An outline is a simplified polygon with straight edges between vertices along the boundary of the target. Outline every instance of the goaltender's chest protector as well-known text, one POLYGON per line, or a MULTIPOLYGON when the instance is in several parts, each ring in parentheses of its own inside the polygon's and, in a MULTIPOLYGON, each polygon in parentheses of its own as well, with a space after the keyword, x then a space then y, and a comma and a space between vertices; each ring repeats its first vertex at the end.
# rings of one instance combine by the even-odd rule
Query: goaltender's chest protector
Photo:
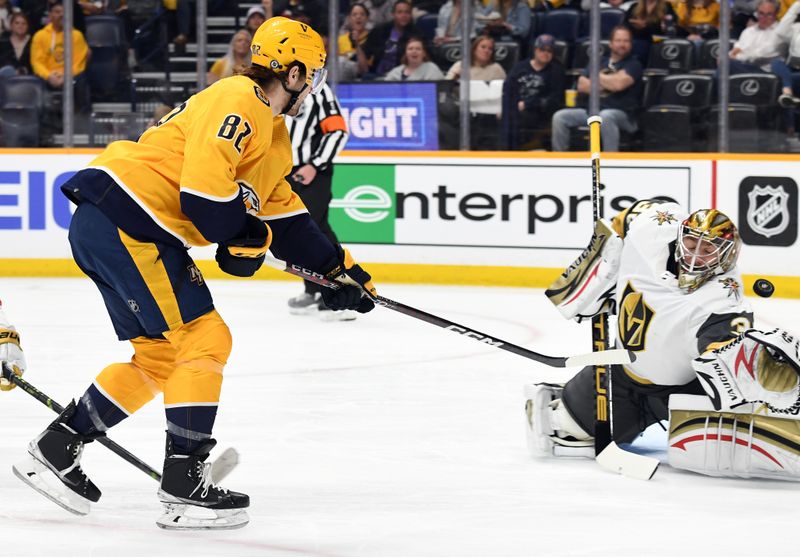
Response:
POLYGON ((732 283, 736 279, 728 274, 713 278, 690 295, 679 288, 677 278, 667 271, 667 260, 671 257, 670 244, 676 240, 679 227, 686 214, 677 204, 665 203, 648 208, 632 222, 625 237, 616 292, 617 312, 617 344, 635 352, 637 360, 624 367, 640 382, 662 385, 682 385, 692 381, 695 375, 690 361, 698 355, 698 334, 713 313, 727 314, 741 311, 741 278, 734 290, 732 283))

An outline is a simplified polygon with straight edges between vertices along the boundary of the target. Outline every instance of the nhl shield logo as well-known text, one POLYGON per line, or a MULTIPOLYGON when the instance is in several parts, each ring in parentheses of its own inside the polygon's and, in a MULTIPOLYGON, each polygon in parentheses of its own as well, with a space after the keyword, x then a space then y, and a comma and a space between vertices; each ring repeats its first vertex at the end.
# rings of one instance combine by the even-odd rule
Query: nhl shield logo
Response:
POLYGON ((794 179, 786 176, 748 176, 741 181, 739 191, 739 224, 742 241, 748 245, 783 246, 792 246, 797 239, 798 223, 798 187, 794 179))
POLYGON ((786 230, 789 224, 788 195, 782 186, 775 187, 771 186, 756 186, 748 194, 749 204, 747 212, 747 222, 752 230, 768 238, 777 235, 786 230))

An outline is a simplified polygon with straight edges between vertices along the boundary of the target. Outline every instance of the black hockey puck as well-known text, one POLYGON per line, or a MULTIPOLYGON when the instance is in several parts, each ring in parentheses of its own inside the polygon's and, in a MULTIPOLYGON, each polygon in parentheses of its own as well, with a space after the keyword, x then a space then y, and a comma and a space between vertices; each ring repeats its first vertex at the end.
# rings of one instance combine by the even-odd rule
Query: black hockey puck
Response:
POLYGON ((753 285, 753 291, 759 296, 764 298, 768 298, 772 296, 775 290, 774 286, 769 280, 761 278, 756 280, 753 285))

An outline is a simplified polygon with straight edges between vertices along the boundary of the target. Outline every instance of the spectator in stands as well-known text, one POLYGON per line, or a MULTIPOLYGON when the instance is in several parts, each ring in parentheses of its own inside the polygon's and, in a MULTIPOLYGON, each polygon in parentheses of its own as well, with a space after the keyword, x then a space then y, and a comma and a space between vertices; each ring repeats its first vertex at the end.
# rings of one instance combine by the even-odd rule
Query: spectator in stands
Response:
MULTIPOLYGON (((600 1, 600 9, 607 8, 613 8, 620 9, 626 11, 631 7, 635 0, 609 0, 605 1, 600 1)), ((581 9, 585 11, 589 11, 593 0, 581 0, 581 9)))
POLYGON ((486 33, 501 41, 517 41, 522 48, 527 40, 531 24, 531 11, 526 2, 521 0, 490 0, 481 10, 476 18, 479 22, 478 27, 479 32, 486 33))
POLYGON ((9 0, 0 0, 0 37, 9 34, 11 31, 11 15, 14 10, 9 0))
MULTIPOLYGON (((19 0, 17 4, 20 10, 25 13, 28 17, 31 33, 34 34, 48 23, 50 4, 50 0, 19 0)), ((84 13, 78 0, 72 0, 74 5, 73 14, 73 27, 81 32, 85 32, 85 24, 84 13)))
POLYGON ((363 0, 363 2, 369 11, 370 15, 370 20, 369 27, 374 28, 386 23, 389 23, 393 21, 393 11, 395 0, 363 0))
MULTIPOLYGON (((782 91, 778 101, 781 106, 788 109, 800 108, 800 97, 794 93, 800 93, 793 89, 793 77, 792 73, 800 71, 800 23, 795 22, 800 9, 800 1, 795 1, 781 20, 780 26, 788 25, 790 38, 788 56, 785 60, 781 58, 776 59, 771 62, 770 68, 772 72, 781 78, 782 86, 782 91)), ((794 137, 794 113, 790 112, 787 116, 790 137, 794 137)))
POLYGON ((438 14, 442 7, 450 0, 413 0, 412 16, 415 21, 424 15, 433 14, 438 14))
POLYGON ((438 66, 431 61, 422 38, 414 36, 408 39, 400 65, 392 69, 385 77, 385 81, 428 81, 443 80, 444 76, 438 66))
POLYGON ((731 30, 730 35, 731 39, 738 39, 742 31, 748 26, 754 23, 754 14, 758 0, 733 0, 731 8, 731 30))
MULTIPOLYGON (((64 83, 64 56, 63 9, 62 0, 51 0, 49 12, 49 24, 35 33, 33 37, 30 52, 31 62, 33 73, 43 79, 50 90, 61 90, 64 83)), ((76 29, 72 30, 72 54, 73 58, 72 69, 74 78, 75 98, 76 107, 83 112, 89 110, 89 95, 88 86, 83 74, 86 68, 90 52, 82 32, 76 29)))
MULTIPOLYGON (((449 0, 443 5, 438 13, 438 19, 435 33, 434 44, 438 46, 442 44, 460 41, 462 25, 462 0, 449 0)), ((477 34, 477 24, 473 17, 470 36, 473 37, 477 34)), ((478 0, 473 0, 473 14, 479 13, 480 7, 478 0)))
MULTIPOLYGON (((600 92, 600 115, 603 119, 601 135, 603 149, 607 151, 618 151, 620 129, 630 133, 636 132, 638 126, 633 113, 639 107, 642 76, 642 67, 639 61, 632 53, 632 32, 627 26, 617 26, 611 32, 609 45, 610 55, 602 58, 598 77, 600 92)), ((585 125, 588 115, 585 108, 564 108, 554 114, 552 120, 552 147, 554 151, 566 151, 569 147, 570 129, 585 125)), ((587 70, 578 78, 577 91, 584 95, 589 93, 591 82, 587 70)))
POLYGON ((529 144, 540 130, 547 129, 554 111, 563 104, 565 78, 564 69, 558 61, 554 59, 553 52, 555 40, 552 35, 544 34, 538 36, 534 42, 533 56, 528 60, 519 61, 512 69, 503 85, 503 137, 506 148, 514 150, 529 144))
POLYGON ((210 85, 221 79, 232 76, 240 70, 250 65, 251 61, 251 55, 250 48, 252 40, 252 36, 248 30, 242 29, 235 33, 231 40, 228 50, 225 56, 217 60, 212 66, 207 75, 207 83, 210 85))
POLYGON ((626 13, 625 23, 631 28, 633 35, 633 52, 639 59, 642 64, 646 64, 652 42, 654 36, 674 35, 677 30, 677 17, 671 4, 665 0, 639 0, 630 6, 626 13))
MULTIPOLYGON (((471 65, 469 71, 469 79, 474 80, 488 81, 497 80, 504 80, 506 77, 506 73, 502 66, 495 61, 494 47, 495 43, 494 39, 488 36, 483 35, 478 37, 472 42, 471 53, 471 65)), ((461 75, 461 62, 459 59, 451 66, 444 79, 460 79, 461 75)))
POLYGON ((756 11, 757 23, 748 27, 743 31, 729 54, 729 62, 730 74, 751 73, 774 73, 780 77, 782 82, 782 103, 787 99, 793 98, 791 73, 783 60, 792 36, 792 26, 800 10, 800 2, 794 2, 780 22, 776 21, 779 6, 775 0, 759 0, 756 11))
POLYGON ((369 20, 369 11, 363 3, 357 2, 351 4, 346 23, 347 31, 338 36, 338 50, 340 62, 340 80, 345 81, 355 80, 368 71, 368 61, 363 48, 369 33, 366 26, 369 20))
POLYGON ((11 32, 7 39, 0 42, 0 76, 27 75, 32 73, 30 54, 31 44, 27 16, 21 12, 17 12, 12 14, 10 23, 11 27, 11 32))
POLYGON ((393 6, 392 13, 392 21, 377 26, 370 31, 364 46, 364 50, 369 66, 369 71, 374 75, 383 76, 398 65, 405 50, 406 43, 412 35, 418 37, 422 35, 413 23, 411 12, 411 3, 407 0, 397 0, 393 6))
POLYGON ((691 41, 699 41, 716 38, 719 30, 719 16, 720 8, 717 0, 678 0, 673 6, 677 17, 678 25, 682 33, 691 41))
POLYGON ((323 36, 327 36, 328 24, 328 6, 327 2, 321 2, 317 0, 287 0, 289 1, 279 2, 280 6, 276 6, 273 10, 275 15, 279 15, 306 23, 310 25, 323 36))
POLYGON ((252 36, 256 31, 266 20, 266 14, 264 8, 260 4, 249 7, 246 15, 245 28, 252 36))

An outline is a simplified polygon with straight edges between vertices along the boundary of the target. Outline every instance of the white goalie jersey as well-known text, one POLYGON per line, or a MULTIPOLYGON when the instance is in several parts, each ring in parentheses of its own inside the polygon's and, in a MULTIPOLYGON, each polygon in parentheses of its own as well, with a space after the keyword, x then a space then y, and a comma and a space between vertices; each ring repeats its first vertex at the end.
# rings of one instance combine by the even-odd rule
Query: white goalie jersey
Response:
POLYGON ((742 280, 738 268, 714 277, 691 294, 679 287, 675 270, 674 253, 680 225, 688 214, 678 203, 639 202, 615 219, 614 227, 623 239, 615 292, 617 315, 616 345, 636 352, 636 361, 624 367, 627 374, 638 383, 664 385, 684 385, 696 378, 691 361, 705 351, 735 338, 737 334, 752 326, 752 310, 744 298, 742 280))

